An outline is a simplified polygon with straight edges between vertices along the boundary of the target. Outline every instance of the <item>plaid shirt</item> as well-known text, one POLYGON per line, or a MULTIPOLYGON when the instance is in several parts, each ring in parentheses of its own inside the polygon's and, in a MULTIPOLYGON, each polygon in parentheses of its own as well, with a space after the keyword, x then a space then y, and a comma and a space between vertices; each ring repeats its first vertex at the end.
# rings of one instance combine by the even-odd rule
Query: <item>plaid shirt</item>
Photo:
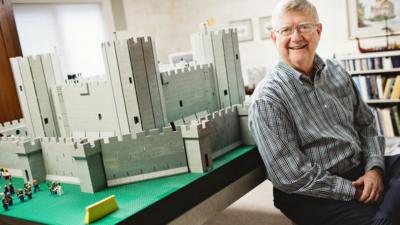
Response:
POLYGON ((281 61, 276 64, 269 73, 257 87, 252 97, 252 102, 249 112, 249 126, 267 170, 268 177, 276 188, 287 193, 293 193, 332 199, 349 201, 354 198, 355 190, 350 181, 338 176, 359 165, 361 161, 365 162, 365 169, 369 170, 376 166, 384 170, 384 138, 377 135, 374 117, 370 109, 361 99, 350 76, 338 63, 331 60, 322 60, 317 54, 314 61, 314 70, 313 80, 281 61))

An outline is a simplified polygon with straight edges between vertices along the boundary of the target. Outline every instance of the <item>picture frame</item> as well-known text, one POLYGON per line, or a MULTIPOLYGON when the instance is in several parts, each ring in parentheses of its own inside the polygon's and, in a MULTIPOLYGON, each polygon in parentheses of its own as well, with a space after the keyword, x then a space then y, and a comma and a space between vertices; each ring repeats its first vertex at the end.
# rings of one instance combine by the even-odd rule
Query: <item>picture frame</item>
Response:
POLYGON ((175 65, 181 63, 189 63, 193 62, 194 58, 193 56, 193 52, 189 51, 185 52, 180 52, 172 53, 168 55, 169 61, 169 62, 171 65, 175 65))
POLYGON ((244 19, 240 20, 230 21, 229 24, 232 28, 236 28, 237 30, 238 38, 239 42, 252 41, 253 39, 253 32, 252 21, 249 17, 248 19, 244 19))
POLYGON ((260 37, 263 40, 272 38, 271 37, 271 33, 272 27, 271 20, 271 16, 266 16, 264 17, 260 17, 259 19, 260 37))
POLYGON ((389 34, 400 34, 400 0, 347 0, 348 27, 349 29, 349 36, 352 40, 357 37, 362 38, 373 37, 377 37, 386 35, 385 24, 385 16, 387 19, 387 26, 390 30, 389 34))

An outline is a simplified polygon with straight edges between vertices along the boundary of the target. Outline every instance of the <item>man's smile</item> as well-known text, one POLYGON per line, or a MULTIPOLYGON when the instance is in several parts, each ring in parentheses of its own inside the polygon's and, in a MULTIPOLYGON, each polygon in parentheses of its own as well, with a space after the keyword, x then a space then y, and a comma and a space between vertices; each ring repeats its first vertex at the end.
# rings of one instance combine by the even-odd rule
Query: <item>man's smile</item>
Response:
POLYGON ((302 44, 304 45, 291 46, 287 47, 291 50, 297 50, 306 48, 308 45, 309 44, 302 44))

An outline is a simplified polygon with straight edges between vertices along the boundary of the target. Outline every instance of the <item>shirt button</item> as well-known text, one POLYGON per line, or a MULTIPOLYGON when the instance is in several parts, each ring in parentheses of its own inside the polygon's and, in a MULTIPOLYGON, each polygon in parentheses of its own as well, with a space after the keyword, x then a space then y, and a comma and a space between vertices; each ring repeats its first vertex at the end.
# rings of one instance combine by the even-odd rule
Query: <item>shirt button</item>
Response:
POLYGON ((328 105, 325 104, 324 107, 327 108, 328 108, 328 105))

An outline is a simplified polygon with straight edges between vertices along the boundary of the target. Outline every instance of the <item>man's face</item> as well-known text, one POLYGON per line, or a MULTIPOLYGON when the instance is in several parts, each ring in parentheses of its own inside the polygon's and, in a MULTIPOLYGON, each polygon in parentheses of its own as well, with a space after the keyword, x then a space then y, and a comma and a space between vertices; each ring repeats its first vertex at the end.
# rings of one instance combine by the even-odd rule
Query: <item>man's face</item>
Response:
POLYGON ((322 28, 321 24, 316 24, 312 16, 301 12, 292 12, 290 11, 283 14, 278 20, 276 30, 280 30, 290 28, 294 28, 292 34, 287 36, 279 34, 281 32, 272 32, 271 36, 273 41, 277 47, 279 53, 282 59, 291 66, 296 69, 299 69, 306 72, 308 67, 312 66, 313 61, 315 54, 316 49, 318 45, 322 28), (300 30, 306 30, 301 28, 304 24, 313 24, 311 32, 304 32, 302 34, 300 30))

